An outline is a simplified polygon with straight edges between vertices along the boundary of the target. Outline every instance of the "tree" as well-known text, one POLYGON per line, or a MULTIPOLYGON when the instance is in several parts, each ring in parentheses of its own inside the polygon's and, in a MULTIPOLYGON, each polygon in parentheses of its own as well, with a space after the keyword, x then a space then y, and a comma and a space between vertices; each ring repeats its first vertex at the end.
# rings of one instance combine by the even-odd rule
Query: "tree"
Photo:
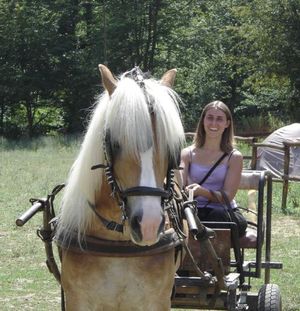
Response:
POLYGON ((241 34, 246 40, 248 44, 250 57, 247 66, 250 74, 243 84, 244 99, 241 103, 240 110, 244 110, 244 113, 251 112, 254 114, 263 113, 265 114, 270 111, 285 121, 299 119, 300 113, 298 105, 300 93, 299 88, 300 84, 299 80, 300 50, 300 28, 299 1, 289 0, 284 0, 260 1, 256 0, 251 2, 239 15, 242 22, 240 29, 241 34))
MULTIPOLYGON (((1 48, 1 58, 5 61, 5 65, 1 67, 2 72, 1 77, 2 81, 1 85, 6 94, 5 101, 2 108, 2 132, 4 129, 3 118, 17 118, 16 122, 19 122, 19 127, 25 126, 27 134, 33 136, 35 125, 41 121, 34 119, 39 108, 51 105, 50 99, 53 92, 53 81, 51 56, 49 52, 49 47, 55 35, 55 23, 53 24, 55 16, 41 1, 19 1, 13 2, 1 1, 1 19, 5 21, 5 27, 1 35, 1 41, 5 43, 1 48)), ((41 119, 46 116, 40 115, 41 119)))
POLYGON ((236 119, 240 119, 261 113, 267 116, 272 109, 279 115, 285 115, 287 120, 298 120, 300 115, 298 103, 300 95, 299 65, 300 35, 299 0, 254 0, 250 1, 236 0, 205 1, 193 0, 172 1, 150 0, 100 0, 18 0, 12 1, 0 0, 0 54, 1 63, 0 70, 0 134, 17 136, 26 133, 31 136, 62 128, 67 132, 81 131, 95 97, 100 90, 100 80, 97 64, 103 63, 109 66, 114 73, 119 74, 137 65, 159 78, 166 69, 177 68, 178 72, 175 87, 184 102, 181 107, 186 131, 194 129, 203 106, 210 101, 220 99, 228 104, 236 119))

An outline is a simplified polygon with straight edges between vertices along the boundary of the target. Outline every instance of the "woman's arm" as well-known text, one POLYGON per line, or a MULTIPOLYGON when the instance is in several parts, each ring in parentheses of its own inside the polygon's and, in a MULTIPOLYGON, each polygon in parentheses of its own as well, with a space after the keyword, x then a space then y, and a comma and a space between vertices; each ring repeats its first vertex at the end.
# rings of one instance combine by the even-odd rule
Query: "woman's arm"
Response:
POLYGON ((183 188, 187 186, 188 182, 188 177, 190 161, 190 147, 186 147, 188 148, 184 148, 181 152, 181 156, 180 167, 182 168, 180 171, 181 178, 182 182, 182 186, 183 188))
POLYGON ((237 192, 240 182, 241 178, 241 174, 243 167, 243 157, 241 153, 237 150, 234 150, 229 160, 229 165, 227 173, 225 178, 223 190, 227 194, 229 201, 233 200, 237 192))

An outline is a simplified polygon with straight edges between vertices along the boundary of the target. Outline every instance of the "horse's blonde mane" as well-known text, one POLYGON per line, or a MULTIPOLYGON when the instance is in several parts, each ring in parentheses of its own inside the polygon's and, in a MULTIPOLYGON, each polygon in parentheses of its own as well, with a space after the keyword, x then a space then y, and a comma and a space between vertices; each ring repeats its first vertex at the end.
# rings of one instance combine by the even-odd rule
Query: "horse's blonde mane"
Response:
POLYGON ((122 142, 122 146, 127 146, 125 152, 135 157, 140 151, 146 151, 153 143, 151 118, 148 110, 153 111, 155 118, 157 145, 161 155, 169 153, 171 157, 176 157, 184 142, 184 132, 179 113, 178 104, 179 98, 177 94, 169 88, 152 79, 144 80, 144 87, 140 87, 133 79, 124 77, 118 83, 116 89, 110 99, 106 91, 98 100, 78 156, 72 167, 64 193, 59 218, 58 235, 62 234, 68 239, 67 232, 77 231, 79 235, 84 233, 91 223, 93 213, 88 204, 95 204, 95 190, 100 189, 104 175, 98 170, 90 170, 93 165, 105 162, 103 150, 103 141, 105 133, 109 130, 112 142, 122 142))

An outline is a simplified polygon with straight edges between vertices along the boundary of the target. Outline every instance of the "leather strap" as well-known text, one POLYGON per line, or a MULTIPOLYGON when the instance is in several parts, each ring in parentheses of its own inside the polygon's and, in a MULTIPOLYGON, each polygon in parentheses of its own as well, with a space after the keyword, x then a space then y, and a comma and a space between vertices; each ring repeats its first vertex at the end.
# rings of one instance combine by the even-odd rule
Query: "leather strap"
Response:
POLYGON ((225 152, 215 163, 203 178, 199 183, 199 185, 202 185, 207 179, 215 169, 228 154, 225 152))
POLYGON ((144 186, 136 186, 138 187, 134 187, 126 189, 123 191, 121 193, 122 198, 125 198, 129 196, 159 196, 165 199, 168 199, 170 196, 170 192, 161 188, 152 187, 144 186))
POLYGON ((109 230, 116 231, 120 233, 123 233, 124 228, 123 224, 119 224, 114 221, 110 221, 101 216, 97 211, 94 205, 88 201, 88 206, 93 210, 95 214, 105 227, 109 230))
POLYGON ((213 196, 216 201, 223 205, 225 209, 228 213, 231 219, 232 222, 234 218, 234 215, 231 204, 227 195, 223 189, 216 191, 210 190, 211 195, 213 196), (221 193, 222 199, 221 201, 219 197, 218 198, 217 192, 221 193))
POLYGON ((233 221, 235 217, 234 216, 234 212, 233 212, 231 204, 227 195, 224 190, 219 190, 220 194, 221 193, 225 207, 226 207, 228 213, 229 213, 231 220, 232 221, 233 221))
POLYGON ((78 241, 78 237, 76 232, 72 232, 70 239, 71 240, 65 241, 63 236, 55 236, 55 239, 59 247, 70 250, 76 252, 85 252, 99 256, 116 257, 139 257, 153 255, 165 252, 182 244, 175 231, 171 228, 164 233, 161 238, 156 244, 149 246, 139 246, 130 241, 118 241, 106 240, 99 238, 91 236, 85 236, 80 244, 78 241))

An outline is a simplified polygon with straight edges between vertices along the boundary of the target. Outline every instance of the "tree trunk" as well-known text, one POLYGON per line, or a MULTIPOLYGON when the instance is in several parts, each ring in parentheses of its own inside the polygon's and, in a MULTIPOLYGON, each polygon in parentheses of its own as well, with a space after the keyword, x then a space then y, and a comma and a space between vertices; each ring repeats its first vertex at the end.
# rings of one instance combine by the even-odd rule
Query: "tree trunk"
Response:
POLYGON ((161 7, 161 0, 153 0, 153 3, 149 5, 148 20, 149 18, 148 25, 148 30, 146 48, 144 62, 144 69, 147 70, 151 71, 153 70, 155 50, 157 41, 157 29, 158 13, 161 7))
POLYGON ((1 136, 4 135, 4 122, 5 106, 5 101, 3 101, 5 100, 1 101, 1 107, 0 122, 0 134, 1 136))
POLYGON ((33 105, 31 100, 27 100, 25 104, 26 113, 27 121, 27 136, 30 138, 32 138, 34 134, 34 110, 33 105))

